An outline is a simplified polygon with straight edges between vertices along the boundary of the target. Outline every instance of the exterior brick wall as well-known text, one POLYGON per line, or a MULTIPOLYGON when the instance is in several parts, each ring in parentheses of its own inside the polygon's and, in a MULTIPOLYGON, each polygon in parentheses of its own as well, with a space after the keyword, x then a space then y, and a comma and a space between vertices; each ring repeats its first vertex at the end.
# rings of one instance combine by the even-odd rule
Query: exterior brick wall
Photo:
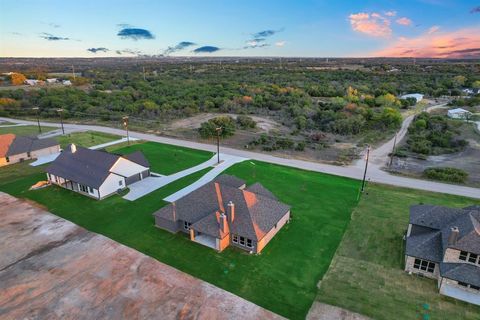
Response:
POLYGON ((445 262, 458 263, 465 263, 465 261, 460 260, 459 257, 460 251, 455 249, 449 248, 447 248, 445 252, 443 261, 445 262))
POLYGON ((290 218, 290 211, 288 211, 278 222, 274 228, 272 228, 261 240, 260 239, 256 245, 256 253, 260 253, 263 249, 268 243, 276 234, 288 221, 290 218))

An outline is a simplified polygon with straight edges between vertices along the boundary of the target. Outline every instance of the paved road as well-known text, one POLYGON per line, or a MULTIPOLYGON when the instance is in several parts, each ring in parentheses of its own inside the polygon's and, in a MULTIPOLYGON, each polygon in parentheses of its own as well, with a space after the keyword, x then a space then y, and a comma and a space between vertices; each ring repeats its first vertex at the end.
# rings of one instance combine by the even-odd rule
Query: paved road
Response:
MULTIPOLYGON (((343 167, 294 159, 283 158, 266 154, 243 150, 223 147, 220 152, 232 155, 277 164, 336 175, 358 179, 362 179, 363 175, 363 167, 357 163, 350 166, 343 167)), ((366 177, 372 182, 382 183, 392 185, 430 191, 470 197, 480 199, 480 189, 476 188, 447 184, 392 175, 381 170, 378 165, 371 165, 366 177)), ((130 132, 131 136, 144 140, 176 145, 213 152, 216 152, 216 146, 208 144, 157 136, 152 134, 148 134, 135 132, 130 132)), ((66 128, 78 130, 90 130, 109 133, 119 135, 123 135, 124 131, 120 129, 91 125, 65 124, 66 128)), ((35 124, 36 122, 24 120, 19 120, 7 118, 0 118, 0 120, 12 121, 20 123, 35 124)), ((60 124, 47 122, 40 124, 60 127, 60 124)))

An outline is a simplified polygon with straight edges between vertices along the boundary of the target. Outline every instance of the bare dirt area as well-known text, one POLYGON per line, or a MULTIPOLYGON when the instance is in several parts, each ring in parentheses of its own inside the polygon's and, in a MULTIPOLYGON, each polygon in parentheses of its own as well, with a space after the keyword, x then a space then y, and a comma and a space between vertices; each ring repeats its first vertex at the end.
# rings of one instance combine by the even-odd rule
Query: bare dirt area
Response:
POLYGON ((207 283, 190 276, 109 239, 81 228, 34 205, 0 192, 0 318, 5 319, 224 319, 280 319, 280 317, 245 300, 207 283))
POLYGON ((345 309, 333 306, 315 301, 310 309, 308 314, 306 318, 308 320, 369 320, 369 318, 360 314, 349 311, 345 309))

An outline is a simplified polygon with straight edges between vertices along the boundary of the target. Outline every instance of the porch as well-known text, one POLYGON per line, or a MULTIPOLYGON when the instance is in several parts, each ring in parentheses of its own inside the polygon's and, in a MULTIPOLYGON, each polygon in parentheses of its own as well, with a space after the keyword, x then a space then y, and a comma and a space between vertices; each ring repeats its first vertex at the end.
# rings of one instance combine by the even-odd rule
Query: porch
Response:
POLYGON ((199 232, 195 232, 195 234, 191 240, 198 243, 216 250, 218 250, 216 238, 199 232))

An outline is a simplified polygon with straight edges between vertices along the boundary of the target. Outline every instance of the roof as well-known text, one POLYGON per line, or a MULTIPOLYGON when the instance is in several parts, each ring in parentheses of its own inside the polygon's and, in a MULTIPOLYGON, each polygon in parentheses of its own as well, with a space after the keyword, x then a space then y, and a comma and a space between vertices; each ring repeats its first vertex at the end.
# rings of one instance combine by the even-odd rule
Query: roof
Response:
POLYGON ((11 144, 15 138, 15 135, 13 134, 4 134, 0 135, 0 157, 4 157, 6 156, 8 151, 11 144))
POLYGON ((441 276, 450 279, 466 283, 480 287, 480 267, 474 265, 463 263, 442 263, 440 266, 440 272, 441 276))
POLYGON ((11 144, 8 150, 6 155, 9 156, 15 155, 23 153, 35 151, 50 147, 60 145, 55 139, 49 138, 43 139, 39 139, 35 137, 15 136, 15 138, 11 144))
POLYGON ((133 162, 145 167, 150 167, 150 165, 148 161, 144 155, 141 151, 136 151, 132 153, 127 155, 123 155, 123 157, 133 162))
POLYGON ((214 180, 214 181, 220 183, 218 184, 230 186, 236 188, 240 188, 240 187, 245 185, 245 181, 234 176, 229 175, 225 174, 224 174, 217 176, 214 180))
MULTIPOLYGON (((122 156, 98 150, 93 150, 86 148, 76 146, 76 151, 72 153, 72 145, 69 145, 45 170, 46 172, 82 184, 98 189, 109 175, 112 167, 122 156)), ((140 160, 143 156, 136 155, 132 157, 140 160)))
POLYGON ((250 186, 245 190, 261 195, 271 199, 277 200, 276 196, 271 192, 267 189, 261 184, 257 182, 257 183, 254 184, 250 186))
POLYGON ((448 110, 448 113, 470 113, 470 112, 462 108, 454 108, 456 109, 452 109, 448 110))
POLYGON ((212 181, 186 195, 175 202, 155 212, 154 215, 171 221, 182 220, 192 222, 192 229, 200 228, 203 232, 212 236, 218 237, 219 224, 213 213, 218 212, 226 212, 230 200, 234 205, 234 219, 228 226, 231 233, 240 235, 257 241, 263 238, 267 232, 271 230, 280 219, 290 210, 289 206, 269 197, 247 190, 243 190, 213 181, 212 181))

